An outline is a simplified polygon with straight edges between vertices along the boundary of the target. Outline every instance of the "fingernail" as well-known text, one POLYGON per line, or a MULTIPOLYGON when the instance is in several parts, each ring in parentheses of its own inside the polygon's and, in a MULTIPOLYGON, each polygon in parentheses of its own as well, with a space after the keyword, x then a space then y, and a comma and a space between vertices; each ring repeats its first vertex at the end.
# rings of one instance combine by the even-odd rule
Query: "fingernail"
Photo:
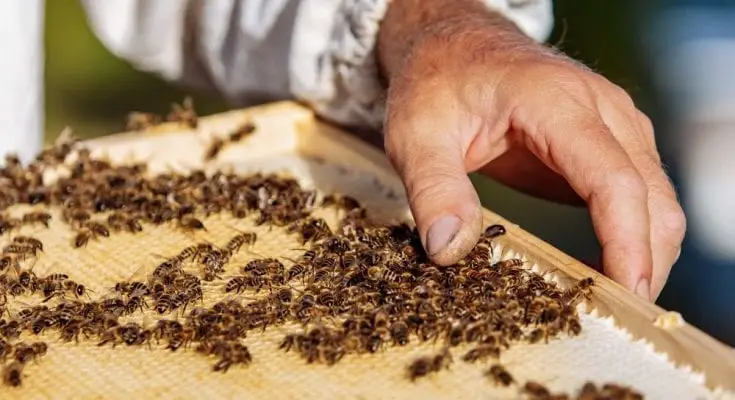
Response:
POLYGON ((650 300, 650 284, 648 279, 644 278, 638 282, 638 283, 635 290, 635 293, 639 296, 647 300, 650 300))
POLYGON ((433 223, 428 232, 427 237, 427 251, 430 255, 434 255, 442 251, 452 241, 459 231, 462 222, 455 216, 451 215, 449 216, 445 216, 433 223))

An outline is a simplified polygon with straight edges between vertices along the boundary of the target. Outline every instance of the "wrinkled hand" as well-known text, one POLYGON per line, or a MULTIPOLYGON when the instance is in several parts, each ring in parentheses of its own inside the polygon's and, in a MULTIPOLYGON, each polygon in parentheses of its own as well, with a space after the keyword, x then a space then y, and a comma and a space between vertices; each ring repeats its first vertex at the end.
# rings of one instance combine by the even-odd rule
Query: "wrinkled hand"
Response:
POLYGON ((399 68, 390 73, 385 134, 386 151, 403 180, 425 248, 435 262, 444 265, 454 263, 474 246, 483 228, 479 198, 468 177, 467 172, 478 171, 525 192, 557 201, 573 203, 581 199, 587 204, 603 251, 603 266, 605 274, 646 299, 658 296, 679 253, 685 227, 685 219, 673 189, 661 165, 650 120, 638 110, 626 92, 603 77, 540 45, 521 40, 517 46, 491 46, 480 28, 466 33, 459 27, 438 30, 415 41, 399 68))

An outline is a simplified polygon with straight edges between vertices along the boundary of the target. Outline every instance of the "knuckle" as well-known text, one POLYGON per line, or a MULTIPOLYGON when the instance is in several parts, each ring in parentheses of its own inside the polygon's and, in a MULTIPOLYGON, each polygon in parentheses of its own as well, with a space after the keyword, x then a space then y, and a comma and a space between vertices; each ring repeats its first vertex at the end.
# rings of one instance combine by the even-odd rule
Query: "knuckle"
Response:
POLYGON ((670 182, 664 170, 659 154, 655 149, 643 149, 636 151, 630 153, 636 163, 636 165, 642 174, 646 177, 653 189, 654 189, 660 192, 672 191, 673 190, 670 182))
POLYGON ((636 116, 638 120, 642 127, 643 132, 649 135, 653 135, 654 129, 653 123, 652 122, 650 118, 644 113, 639 110, 636 110, 636 116))
POLYGON ((531 93, 537 93, 541 92, 545 94, 544 98, 560 100, 578 99, 585 98, 590 94, 588 78, 586 78, 587 72, 567 62, 559 62, 555 60, 541 60, 533 58, 517 61, 512 74, 507 76, 513 78, 513 84, 508 86, 516 93, 519 86, 531 93))
POLYGON ((546 80, 550 75, 555 78, 549 83, 552 83, 549 94, 561 100, 568 99, 576 101, 582 101, 586 102, 591 99, 591 88, 589 83, 585 76, 587 74, 568 68, 563 68, 555 66, 545 72, 546 80))
POLYGON ((639 110, 636 109, 635 116, 641 128, 641 132, 647 145, 655 150, 656 145, 654 131, 654 127, 652 122, 650 118, 645 114, 639 110))
POLYGON ((685 233, 687 224, 686 217, 681 207, 677 204, 671 204, 661 208, 659 212, 662 227, 671 241, 679 243, 683 240, 685 233))
POLYGON ((625 167, 617 171, 608 179, 608 183, 613 190, 623 190, 631 196, 646 196, 648 191, 647 186, 641 174, 633 167, 625 167))
POLYGON ((620 106, 623 106, 623 108, 628 109, 635 110, 635 104, 632 98, 626 90, 608 81, 607 88, 607 96, 620 106))

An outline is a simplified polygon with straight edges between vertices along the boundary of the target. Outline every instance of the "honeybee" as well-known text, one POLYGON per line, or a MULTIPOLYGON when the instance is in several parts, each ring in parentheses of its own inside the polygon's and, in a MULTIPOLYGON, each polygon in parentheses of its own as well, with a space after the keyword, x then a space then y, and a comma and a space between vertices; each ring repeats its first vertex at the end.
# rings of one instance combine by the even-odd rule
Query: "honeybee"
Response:
POLYGON ((15 344, 15 351, 14 355, 15 361, 25 364, 31 361, 35 361, 46 354, 48 347, 45 342, 35 342, 29 345, 22 342, 15 344))
POLYGON ((207 231, 205 226, 202 221, 190 215, 186 215, 179 220, 179 227, 180 227, 187 231, 193 231, 200 230, 207 231))
POLYGON ((302 244, 305 244, 311 241, 318 241, 324 238, 332 236, 332 232, 324 219, 320 218, 307 217, 296 222, 289 227, 288 232, 299 232, 302 238, 302 244))
POLYGON ((572 336, 577 336, 581 333, 582 329, 582 328, 581 324, 578 318, 570 318, 567 320, 566 329, 567 333, 572 336))
POLYGON ((399 346, 403 346, 409 344, 409 328, 407 324, 403 321, 397 321, 390 325, 389 331, 391 338, 394 344, 399 346))
POLYGON ((83 209, 77 208, 65 208, 62 215, 66 222, 79 225, 85 222, 90 220, 91 216, 88 212, 83 209))
POLYGON ((498 224, 494 224, 489 226, 488 226, 483 233, 483 238, 488 239, 493 239, 495 238, 506 234, 506 228, 502 225, 498 224))
POLYGON ((119 282, 115 284, 114 291, 122 295, 126 295, 130 297, 136 297, 145 296, 150 294, 150 289, 145 282, 137 281, 131 282, 119 282))
POLYGON ((512 376, 502 365, 498 364, 494 364, 485 372, 485 376, 491 378, 495 384, 501 386, 506 387, 510 385, 515 382, 514 378, 512 376))
POLYGON ((537 382, 533 381, 527 381, 522 388, 522 392, 529 396, 532 400, 538 400, 547 399, 551 397, 551 392, 543 385, 537 382))
MULTIPOLYGON (((182 271, 182 261, 175 259, 169 259, 158 265, 154 270, 151 275, 152 280, 162 279, 174 273, 182 271)), ((154 293, 156 292, 152 286, 151 288, 154 293)))
POLYGON ((0 235, 4 234, 4 233, 12 231, 19 228, 22 224, 21 219, 4 216, 0 216, 0 235))
POLYGON ((564 293, 564 297, 567 304, 576 304, 582 298, 589 299, 591 295, 592 291, 591 289, 594 284, 594 279, 590 277, 583 279, 579 281, 571 288, 564 293))
POLYGON ((542 314, 549 303, 546 298, 540 297, 535 297, 525 306, 525 312, 524 319, 526 323, 533 324, 540 322, 542 314))
POLYGON ((43 303, 47 302, 55 297, 65 297, 66 292, 70 292, 77 298, 86 294, 87 291, 84 285, 80 284, 68 279, 56 282, 46 280, 43 284, 43 289, 45 297, 43 303))
POLYGON ((84 327, 84 320, 76 318, 74 319, 62 327, 60 332, 59 339, 65 342, 70 342, 73 340, 78 343, 79 339, 79 335, 83 333, 82 332, 84 327))
POLYGON ((64 282, 64 289, 74 294, 74 296, 78 298, 79 297, 83 296, 88 293, 86 292, 88 291, 84 285, 75 282, 70 280, 68 280, 64 282))
POLYGON ((157 115, 152 113, 138 112, 132 112, 127 115, 126 128, 127 130, 134 131, 145 130, 149 128, 157 125, 161 123, 161 118, 157 115))
POLYGON ((126 222, 127 230, 131 233, 137 233, 143 231, 143 227, 140 221, 140 218, 136 216, 133 216, 128 218, 126 222))
POLYGON ((643 399, 643 395, 632 389, 624 386, 612 383, 605 383, 602 387, 600 395, 604 398, 620 399, 629 400, 634 400, 643 399))
POLYGON ((598 399, 601 394, 595 384, 591 382, 586 382, 582 387, 577 395, 577 399, 582 400, 593 400, 598 399))
POLYGON ((289 288, 282 288, 277 291, 277 292, 273 294, 273 299, 282 304, 287 304, 291 302, 294 296, 294 295, 293 291, 289 288))
POLYGON ((468 351, 462 358, 463 361, 474 363, 474 362, 488 358, 498 359, 500 356, 500 348, 496 345, 486 344, 482 344, 468 351))
POLYGON ((300 276, 303 278, 308 268, 307 266, 303 264, 298 263, 293 265, 287 270, 286 275, 286 280, 287 282, 300 276))
POLYGON ((20 270, 21 267, 20 262, 24 260, 20 258, 15 254, 5 254, 0 256, 0 272, 4 271, 11 266, 16 272, 20 270))
POLYGON ((171 104, 171 112, 167 116, 167 121, 182 123, 190 128, 195 129, 198 127, 198 117, 193 104, 193 100, 190 96, 186 96, 180 105, 175 103, 171 104))
POLYGON ((23 245, 27 245, 33 247, 35 250, 43 252, 43 243, 39 240, 33 237, 27 236, 17 236, 13 238, 13 242, 23 245))
POLYGON ((158 314, 164 314, 174 309, 173 304, 173 298, 170 294, 164 293, 158 297, 155 301, 154 308, 158 314))
POLYGON ((255 132, 256 126, 250 120, 241 125, 234 131, 229 135, 229 142, 238 142, 255 132))
POLYGON ((5 162, 4 169, 9 170, 22 168, 24 166, 23 165, 17 153, 7 153, 4 157, 5 162))
POLYGON ((231 279, 226 283, 225 288, 225 292, 229 293, 234 291, 234 292, 239 294, 248 288, 249 279, 244 276, 239 276, 231 279))
POLYGON ((548 301, 542 311, 539 317, 539 322, 543 324, 552 324, 559 320, 562 316, 565 311, 564 308, 570 309, 567 307, 563 307, 559 302, 555 301, 548 301))
POLYGON ((225 139, 219 138, 218 137, 212 139, 209 144, 204 154, 204 161, 209 162, 215 160, 226 146, 227 142, 225 139))
POLYGON ((451 363, 451 356, 448 351, 449 350, 445 348, 443 352, 432 357, 421 357, 413 361, 408 368, 408 377, 412 382, 421 377, 423 377, 431 373, 437 372, 443 369, 448 368, 451 363))
POLYGON ((178 262, 184 262, 184 261, 196 259, 200 253, 197 245, 193 245, 186 247, 181 251, 173 258, 178 262))
POLYGON ((227 250, 230 254, 234 254, 238 252, 242 246, 246 244, 251 245, 255 244, 257 237, 256 233, 248 232, 243 232, 233 237, 229 240, 225 246, 225 250, 227 250))
POLYGON ((109 237, 110 235, 109 229, 104 225, 98 222, 92 221, 86 221, 82 223, 82 227, 90 231, 95 237, 98 236, 109 237))
POLYGON ((13 350, 13 345, 7 341, 1 338, 0 339, 0 362, 4 363, 8 355, 9 356, 13 350))
POLYGON ((20 323, 16 320, 4 321, 6 320, 0 320, 0 335, 4 336, 7 340, 17 338, 19 335, 20 337, 21 329, 20 323))
POLYGON ((48 228, 49 228, 49 222, 52 218, 51 214, 45 212, 37 211, 27 213, 22 216, 22 223, 27 224, 41 224, 48 228))
POLYGON ((142 329, 140 325, 131 322, 124 325, 117 325, 106 330, 101 336, 100 342, 96 345, 103 346, 111 342, 113 348, 120 344, 132 345, 140 343, 140 336, 142 329))
POLYGON ((170 351, 175 351, 182 347, 186 347, 194 338, 195 333, 193 329, 189 327, 185 327, 180 330, 170 333, 168 344, 166 348, 172 350, 170 351))
POLYGON ((221 355, 221 359, 213 366, 213 370, 216 371, 226 372, 233 364, 248 364, 252 362, 252 356, 247 347, 239 343, 235 342, 221 355))
POLYGON ((335 194, 331 194, 324 197, 322 201, 321 206, 325 207, 334 206, 344 211, 351 211, 355 209, 361 208, 360 202, 351 196, 335 194))
POLYGON ((81 231, 77 232, 77 233, 74 238, 73 243, 76 248, 79 248, 87 245, 89 241, 89 240, 93 238, 93 233, 91 230, 87 229, 82 229, 81 231))
POLYGON ((27 289, 33 292, 37 290, 39 285, 39 281, 35 273, 31 270, 24 270, 18 274, 18 283, 27 289))
POLYGON ((24 364, 17 361, 13 361, 5 366, 3 372, 3 380, 6 385, 16 387, 21 385, 22 383, 24 364))
POLYGON ((132 314, 137 311, 143 312, 145 307, 147 307, 147 304, 145 300, 142 296, 130 296, 123 306, 125 314, 132 314))
POLYGON ((24 257, 24 255, 28 255, 32 257, 36 257, 38 249, 35 246, 17 243, 12 243, 5 246, 2 250, 2 254, 13 254, 19 257, 24 257))
POLYGON ((511 259, 503 260, 493 264, 491 267, 494 269, 501 269, 499 270, 517 268, 523 266, 525 262, 525 261, 522 260, 517 258, 515 258, 511 259))

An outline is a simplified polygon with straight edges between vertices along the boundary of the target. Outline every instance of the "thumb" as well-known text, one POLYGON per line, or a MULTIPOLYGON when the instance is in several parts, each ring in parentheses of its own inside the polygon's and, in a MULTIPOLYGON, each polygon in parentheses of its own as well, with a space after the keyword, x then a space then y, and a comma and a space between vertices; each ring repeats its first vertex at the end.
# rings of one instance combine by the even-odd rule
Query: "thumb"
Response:
POLYGON ((441 120, 447 113, 432 113, 425 110, 417 113, 404 112, 389 110, 385 128, 385 149, 392 163, 403 181, 412 212, 425 250, 433 262, 440 265, 450 265, 457 262, 473 248, 479 238, 482 228, 482 214, 478 196, 467 174, 464 164, 464 152, 459 132, 451 129, 452 124, 442 124, 441 120))

